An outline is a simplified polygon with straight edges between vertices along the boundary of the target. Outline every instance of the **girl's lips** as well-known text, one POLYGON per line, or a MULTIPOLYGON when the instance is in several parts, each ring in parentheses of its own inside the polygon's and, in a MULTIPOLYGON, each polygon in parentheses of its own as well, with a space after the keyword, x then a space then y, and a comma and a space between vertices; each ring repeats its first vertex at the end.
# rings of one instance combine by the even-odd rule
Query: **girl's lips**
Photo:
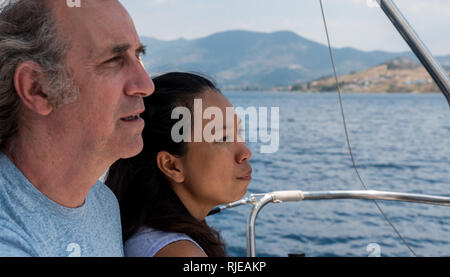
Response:
POLYGON ((247 176, 240 177, 237 179, 247 181, 251 180, 252 176, 251 178, 251 175, 247 175, 247 176))
POLYGON ((250 170, 247 174, 241 177, 236 178, 238 179, 248 181, 252 179, 252 170, 250 170))

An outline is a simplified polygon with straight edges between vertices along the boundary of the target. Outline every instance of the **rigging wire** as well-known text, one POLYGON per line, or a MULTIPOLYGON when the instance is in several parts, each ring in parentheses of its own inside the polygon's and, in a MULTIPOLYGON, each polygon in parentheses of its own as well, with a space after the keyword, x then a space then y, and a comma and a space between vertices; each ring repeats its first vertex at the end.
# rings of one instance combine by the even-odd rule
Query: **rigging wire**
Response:
MULTIPOLYGON (((322 0, 319 0, 320 5, 322 14, 323 21, 327 39, 328 47, 335 79, 336 85, 338 91, 340 108, 342 117, 348 150, 350 155, 353 167, 356 174, 360 182, 365 190, 369 190, 367 186, 360 175, 353 155, 352 150, 350 143, 346 121, 344 111, 342 100, 341 91, 339 83, 336 69, 330 39, 324 11, 322 0)), ((418 257, 414 251, 406 241, 384 212, 377 202, 376 200, 372 200, 382 215, 389 224, 394 231, 413 255, 413 256, 418 257)))

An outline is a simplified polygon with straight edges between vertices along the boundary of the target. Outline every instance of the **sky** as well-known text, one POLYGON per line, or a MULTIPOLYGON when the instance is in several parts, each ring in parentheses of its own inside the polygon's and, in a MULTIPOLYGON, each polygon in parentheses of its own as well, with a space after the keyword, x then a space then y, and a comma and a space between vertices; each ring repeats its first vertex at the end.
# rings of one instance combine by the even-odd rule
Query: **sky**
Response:
MULTIPOLYGON (((217 32, 232 30, 245 30, 263 32, 270 32, 282 30, 290 30, 306 38, 325 44, 326 40, 321 14, 319 0, 119 0, 127 8, 135 23, 139 35, 151 37, 163 40, 170 40, 182 38, 191 39, 204 37, 217 32)), ((373 6, 373 0, 323 0, 332 46, 337 47, 352 47, 367 51, 377 50, 394 51, 404 51, 409 49, 380 8, 373 6)), ((450 0, 394 0, 397 5, 424 42, 434 55, 450 55, 450 0)))

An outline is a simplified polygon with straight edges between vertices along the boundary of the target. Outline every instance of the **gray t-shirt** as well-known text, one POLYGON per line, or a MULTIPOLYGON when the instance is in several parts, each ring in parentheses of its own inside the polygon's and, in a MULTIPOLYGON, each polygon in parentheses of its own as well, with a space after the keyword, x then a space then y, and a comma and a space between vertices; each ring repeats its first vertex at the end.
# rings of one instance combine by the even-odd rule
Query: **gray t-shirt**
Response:
POLYGON ((0 256, 7 257, 22 257, 26 256, 41 257, 108 257, 123 256, 123 247, 121 231, 120 212, 116 196, 99 180, 90 190, 83 205, 78 208, 66 208, 49 199, 32 185, 27 179, 5 155, 0 152, 0 256))

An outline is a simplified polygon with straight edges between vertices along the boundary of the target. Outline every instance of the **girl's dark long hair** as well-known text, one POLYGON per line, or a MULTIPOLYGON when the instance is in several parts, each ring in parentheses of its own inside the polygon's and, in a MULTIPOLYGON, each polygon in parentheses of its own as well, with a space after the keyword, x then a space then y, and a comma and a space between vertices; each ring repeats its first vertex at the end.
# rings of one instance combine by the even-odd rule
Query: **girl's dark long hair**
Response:
POLYGON ((171 136, 171 129, 179 119, 171 119, 172 110, 178 106, 183 106, 192 111, 194 99, 204 93, 220 92, 211 81, 203 77, 188 73, 173 72, 162 75, 153 79, 155 86, 155 92, 144 100, 146 110, 142 116, 145 121, 145 127, 143 132, 144 148, 140 154, 132 158, 119 160, 110 167, 106 183, 115 194, 120 204, 123 237, 124 242, 142 227, 149 227, 168 232, 185 233, 200 245, 209 257, 225 256, 224 244, 217 231, 208 226, 205 221, 201 222, 194 218, 188 211, 170 186, 167 180, 157 166, 156 157, 158 152, 165 151, 177 156, 183 156, 187 150, 186 142, 175 143, 171 136))

